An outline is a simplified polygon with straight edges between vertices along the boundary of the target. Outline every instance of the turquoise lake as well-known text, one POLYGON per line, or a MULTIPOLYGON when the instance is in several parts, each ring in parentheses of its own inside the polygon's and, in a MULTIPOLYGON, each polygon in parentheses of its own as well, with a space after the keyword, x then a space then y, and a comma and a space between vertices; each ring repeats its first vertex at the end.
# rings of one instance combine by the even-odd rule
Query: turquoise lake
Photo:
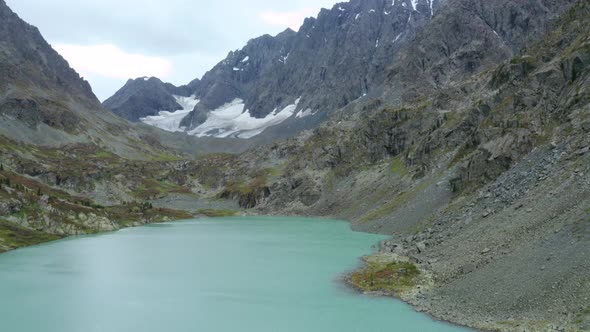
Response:
POLYGON ((291 332, 337 331, 342 332, 414 331, 425 332, 467 331, 461 328, 435 321, 398 300, 361 295, 349 289, 340 281, 343 274, 360 265, 359 257, 373 252, 372 246, 385 237, 353 232, 346 222, 301 218, 241 217, 231 218, 190 220, 123 230, 115 233, 69 239, 14 251, 0 255, 0 321, 2 331, 19 332, 211 332, 291 332))

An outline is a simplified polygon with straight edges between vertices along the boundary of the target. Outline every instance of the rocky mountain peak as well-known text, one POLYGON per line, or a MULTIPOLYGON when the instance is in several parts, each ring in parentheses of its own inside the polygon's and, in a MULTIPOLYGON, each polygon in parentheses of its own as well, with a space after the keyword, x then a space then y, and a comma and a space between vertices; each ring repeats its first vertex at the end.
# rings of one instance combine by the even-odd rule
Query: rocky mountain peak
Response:
POLYGON ((165 83, 155 77, 142 77, 128 80, 124 87, 118 91, 115 95, 106 100, 103 105, 111 110, 116 114, 124 118, 133 122, 138 122, 142 118, 149 116, 157 115, 160 111, 167 111, 172 112, 183 109, 174 97, 176 95, 184 96, 188 94, 188 89, 181 87, 176 87, 169 83, 165 83))
MULTIPOLYGON (((393 105, 412 101, 419 91, 441 87, 508 58, 530 38, 545 30, 550 18, 558 14, 563 6, 550 0, 527 3, 508 1, 452 0, 352 0, 334 5, 331 9, 322 9, 316 17, 306 18, 298 32, 288 29, 276 36, 265 35, 251 40, 241 49, 232 52, 199 80, 184 87, 183 96, 195 95, 199 101, 194 110, 183 118, 179 126, 189 134, 224 137, 228 135, 244 138, 251 135, 241 134, 243 128, 250 128, 254 122, 260 125, 254 132, 262 133, 269 124, 280 129, 266 132, 272 136, 314 127, 334 111, 377 97, 393 105), (237 115, 230 121, 209 121, 217 124, 206 123, 208 118, 230 108, 237 115)), ((123 113, 135 112, 134 119, 155 113, 154 106, 164 107, 158 111, 175 109, 166 105, 173 99, 169 94, 164 101, 141 105, 129 104, 116 112, 123 113)))
POLYGON ((1 0, 0 5, 0 39, 2 43, 0 47, 0 86, 19 84, 25 79, 34 84, 47 89, 52 88, 60 89, 63 94, 79 97, 83 96, 84 101, 98 105, 98 101, 93 93, 89 84, 85 81, 71 68, 66 60, 60 55, 46 42, 37 28, 25 22, 6 5, 5 1, 1 0), (35 67, 23 66, 26 61, 33 62, 40 65, 35 67))
MULTIPOLYGON (((334 5, 333 9, 322 9, 316 18, 306 18, 298 32, 288 29, 275 36, 266 35, 250 40, 242 49, 230 52, 226 58, 204 75, 202 79, 188 85, 188 91, 184 95, 195 95, 200 101, 193 113, 186 116, 180 125, 190 132, 203 124, 211 113, 233 103, 242 105, 242 112, 254 122, 275 123, 274 117, 280 113, 299 123, 292 127, 308 127, 324 118, 329 111, 338 109, 362 97, 385 81, 385 68, 389 67, 399 49, 432 18, 433 11, 440 6, 440 0, 395 1, 383 0, 353 1, 334 5)), ((148 105, 136 105, 132 103, 115 107, 110 100, 104 105, 120 114, 135 113, 125 117, 135 119, 155 113, 153 106, 166 106, 168 102, 156 103, 152 100, 148 105)), ((215 128, 209 135, 224 135, 235 130, 215 128)), ((239 124, 232 123, 226 126, 240 128, 239 124)), ((167 107, 158 110, 171 110, 167 107)))

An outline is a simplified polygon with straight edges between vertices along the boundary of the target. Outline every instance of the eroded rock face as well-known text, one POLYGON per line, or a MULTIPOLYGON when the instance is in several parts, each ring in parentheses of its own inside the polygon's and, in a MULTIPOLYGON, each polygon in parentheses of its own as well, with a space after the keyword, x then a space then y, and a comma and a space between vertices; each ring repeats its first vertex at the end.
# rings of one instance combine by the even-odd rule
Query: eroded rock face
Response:
POLYGON ((38 103, 36 101, 29 99, 10 99, 3 102, 0 106, 0 113, 16 120, 24 122, 28 126, 32 128, 36 128, 41 122, 41 114, 38 103))
POLYGON ((22 208, 22 204, 23 203, 18 200, 14 199, 10 199, 6 200, 0 200, 0 216, 4 216, 9 215, 20 212, 21 208, 22 208))

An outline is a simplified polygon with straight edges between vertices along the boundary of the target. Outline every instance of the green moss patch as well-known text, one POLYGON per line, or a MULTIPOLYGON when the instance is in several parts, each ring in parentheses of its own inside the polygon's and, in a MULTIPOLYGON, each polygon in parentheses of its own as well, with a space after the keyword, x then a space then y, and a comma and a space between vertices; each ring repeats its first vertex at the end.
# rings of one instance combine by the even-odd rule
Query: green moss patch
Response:
POLYGON ((371 261, 367 263, 367 267, 352 273, 350 277, 350 281, 353 286, 361 290, 375 292, 379 291, 391 294, 396 295, 415 286, 420 272, 414 264, 402 262, 395 262, 386 263, 375 261, 371 261))
POLYGON ((401 177, 405 176, 409 174, 409 172, 404 162, 401 157, 400 155, 392 160, 390 170, 392 174, 397 175, 401 177))
POLYGON ((209 209, 199 209, 197 212, 198 214, 213 218, 222 217, 229 217, 238 215, 238 211, 233 210, 229 210, 209 209))
POLYGON ((24 228, 3 220, 0 220, 0 252, 4 251, 3 248, 8 249, 14 249, 19 247, 28 246, 59 239, 58 236, 48 234, 24 228))

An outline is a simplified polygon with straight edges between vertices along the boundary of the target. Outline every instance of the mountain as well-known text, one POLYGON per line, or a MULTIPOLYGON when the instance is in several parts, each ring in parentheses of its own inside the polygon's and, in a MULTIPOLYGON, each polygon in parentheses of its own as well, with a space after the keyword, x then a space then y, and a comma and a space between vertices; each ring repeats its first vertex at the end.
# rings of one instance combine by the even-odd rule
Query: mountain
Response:
POLYGON ((553 1, 517 2, 502 1, 487 3, 468 1, 446 6, 446 1, 432 0, 395 0, 355 0, 337 4, 331 10, 322 9, 316 18, 307 18, 297 33, 289 29, 274 37, 267 35, 252 40, 242 49, 233 52, 200 79, 178 89, 158 82, 158 89, 138 79, 130 82, 105 103, 106 107, 125 118, 146 123, 170 131, 182 131, 195 136, 234 137, 246 139, 262 134, 264 142, 281 137, 290 137, 305 129, 314 128, 335 111, 346 107, 351 109, 368 100, 379 98, 393 104, 404 102, 406 97, 459 79, 508 57, 539 33, 543 32, 549 19, 559 14, 562 5, 553 1), (425 25, 447 23, 447 18, 452 19, 456 25, 469 28, 461 29, 448 25, 426 37, 425 47, 405 50, 407 44, 419 45, 413 41, 425 25), (178 104, 178 99, 192 97, 196 105, 192 111, 178 104), (446 7, 453 12, 438 20, 441 9, 446 7), (449 58, 448 63, 434 63, 442 57, 449 58), (473 40, 470 45, 463 44, 463 40, 473 40), (392 86, 391 77, 395 77, 396 84, 392 86))
POLYGON ((130 121, 137 122, 144 117, 157 115, 159 111, 163 111, 174 112, 182 109, 182 107, 173 96, 187 94, 186 89, 178 88, 169 83, 165 83, 155 77, 149 78, 145 77, 134 80, 129 80, 115 95, 104 101, 103 105, 118 115, 130 121))
MULTIPOLYGON (((403 44, 414 36, 433 16, 442 3, 438 0, 399 1, 371 0, 357 0, 335 5, 331 10, 323 9, 316 18, 307 18, 298 32, 288 29, 274 37, 267 35, 251 40, 243 49, 233 52, 200 79, 194 81, 180 91, 170 92, 165 96, 154 92, 154 87, 141 84, 141 80, 135 80, 131 89, 129 83, 113 96, 117 103, 109 99, 104 105, 123 117, 135 120, 154 115, 155 111, 172 111, 179 108, 170 106, 175 94, 186 97, 194 95, 199 102, 191 113, 185 115, 179 127, 191 135, 206 136, 250 138, 259 134, 265 129, 287 121, 295 128, 292 132, 315 125, 326 117, 331 111, 343 107, 375 90, 384 82, 386 68, 391 65, 395 55, 403 44), (147 100, 141 96, 151 96, 147 100)), ((167 90, 161 86, 158 91, 167 90)))

